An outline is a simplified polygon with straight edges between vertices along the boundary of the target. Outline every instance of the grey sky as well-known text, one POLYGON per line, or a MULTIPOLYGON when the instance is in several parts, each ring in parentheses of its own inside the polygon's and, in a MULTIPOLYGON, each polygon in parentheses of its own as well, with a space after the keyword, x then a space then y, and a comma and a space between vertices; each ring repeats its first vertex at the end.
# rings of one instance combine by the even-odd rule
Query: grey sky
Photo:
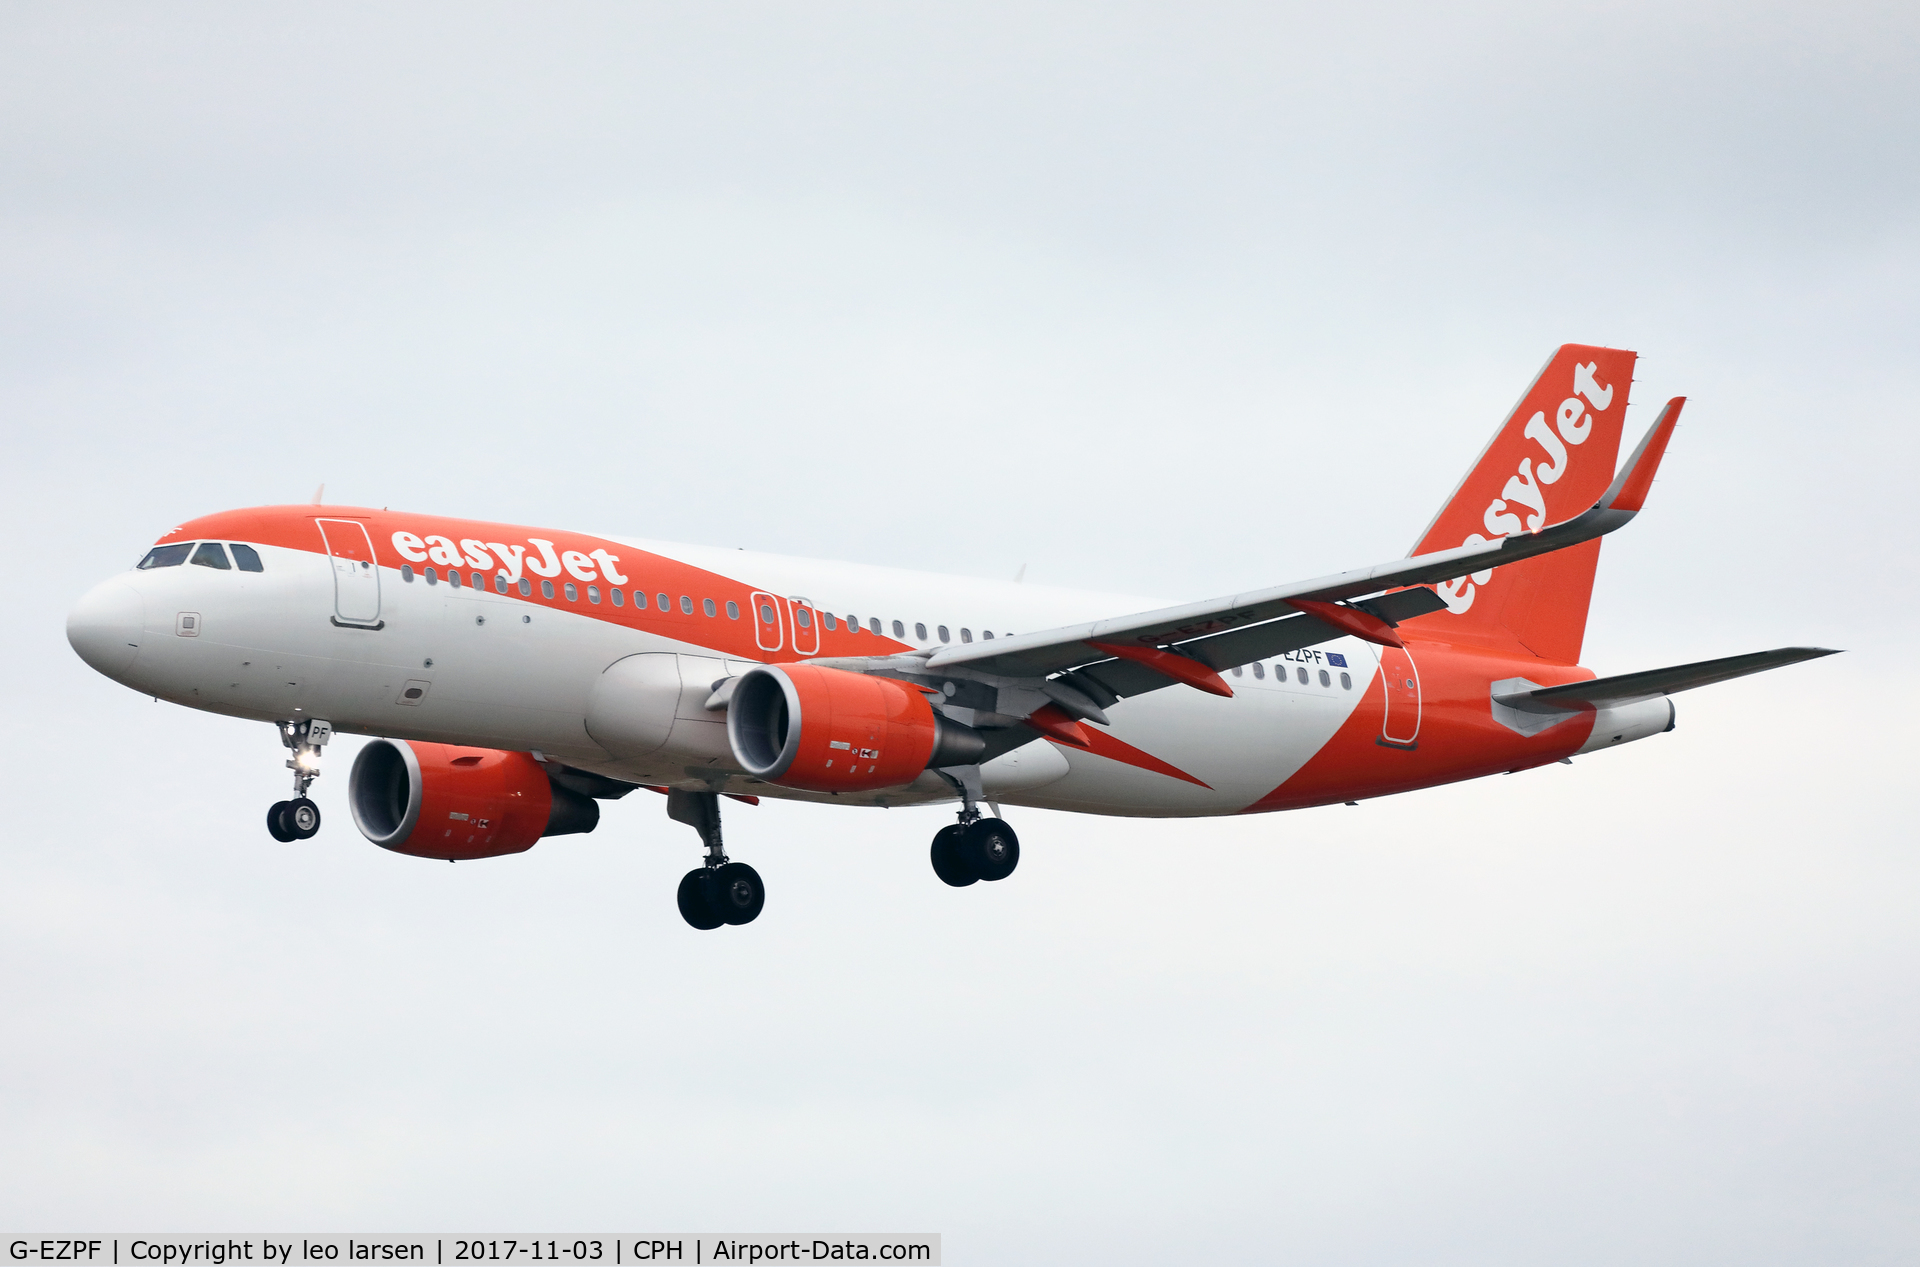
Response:
POLYGON ((1911 825, 1916 323, 1920 17, 1901 5, 1391 6, 686 6, 0 6, 0 402, 11 568, 0 962, 0 1222, 69 1227, 939 1229, 952 1262, 1154 1262, 1197 1248, 1233 1261, 1905 1263, 1919 1248, 1920 877, 1911 825), (643 793, 611 806, 599 832, 456 868, 384 855, 353 832, 342 802, 349 741, 316 787, 328 828, 309 845, 275 846, 260 825, 285 776, 268 730, 149 702, 90 673, 61 635, 70 601, 180 519, 235 505, 327 499, 662 537, 1187 598, 1402 554, 1550 350, 1568 340, 1640 350, 1632 432, 1671 394, 1692 399, 1647 513, 1606 545, 1585 660, 1603 674, 1798 642, 1851 654, 1682 697, 1676 733, 1554 769, 1343 808, 1223 822, 1144 823, 1022 812, 1022 869, 992 891, 939 886, 925 848, 944 811, 834 812, 770 805, 730 813, 729 844, 767 876, 768 912, 750 929, 696 937, 671 908, 695 841, 643 793))

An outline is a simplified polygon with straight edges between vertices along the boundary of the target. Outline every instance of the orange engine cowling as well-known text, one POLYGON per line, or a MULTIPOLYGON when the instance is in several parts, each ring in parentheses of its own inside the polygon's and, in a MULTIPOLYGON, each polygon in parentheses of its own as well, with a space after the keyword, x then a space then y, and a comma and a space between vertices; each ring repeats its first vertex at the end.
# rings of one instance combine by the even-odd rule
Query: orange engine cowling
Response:
POLYGON ((526 851, 542 836, 590 831, 597 825, 599 810, 594 800, 552 784, 539 763, 526 753, 376 738, 363 748, 352 765, 348 793, 351 812, 361 833, 381 847, 404 854, 439 859, 476 859, 526 851))
POLYGON ((868 791, 909 783, 930 766, 963 764, 976 760, 986 745, 980 733, 935 714, 923 691, 895 680, 805 664, 754 667, 739 679, 728 705, 728 736, 735 758, 749 774, 771 784, 819 792, 868 791))

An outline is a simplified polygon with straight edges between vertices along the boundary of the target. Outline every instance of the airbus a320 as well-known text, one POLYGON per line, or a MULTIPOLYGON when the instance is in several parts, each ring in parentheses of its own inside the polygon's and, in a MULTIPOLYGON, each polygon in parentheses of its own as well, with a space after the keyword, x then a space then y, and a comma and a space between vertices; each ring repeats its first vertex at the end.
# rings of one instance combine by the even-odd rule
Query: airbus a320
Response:
POLYGON ((369 735, 350 771, 346 801, 361 833, 394 853, 455 861, 522 853, 543 837, 594 830, 602 802, 648 789, 698 835, 706 856, 678 885, 679 913, 698 930, 753 922, 766 902, 761 876, 722 845, 721 806, 770 796, 840 807, 956 803, 957 819, 932 838, 931 870, 951 887, 1006 880, 1021 854, 1003 805, 1125 816, 1191 817, 1270 812, 1360 800, 1568 760, 1672 730, 1674 692, 1831 653, 1823 648, 1786 648, 1603 678, 1579 664, 1601 539, 1638 515, 1685 402, 1673 398, 1616 471, 1635 353, 1573 344, 1556 352, 1405 559, 1174 607, 1070 590, 375 509, 309 505, 230 510, 189 521, 162 536, 133 568, 93 587, 69 614, 70 645, 99 673, 160 700, 274 725, 290 756, 293 796, 269 808, 265 829, 281 842, 314 837, 322 818, 308 791, 335 734, 369 735))

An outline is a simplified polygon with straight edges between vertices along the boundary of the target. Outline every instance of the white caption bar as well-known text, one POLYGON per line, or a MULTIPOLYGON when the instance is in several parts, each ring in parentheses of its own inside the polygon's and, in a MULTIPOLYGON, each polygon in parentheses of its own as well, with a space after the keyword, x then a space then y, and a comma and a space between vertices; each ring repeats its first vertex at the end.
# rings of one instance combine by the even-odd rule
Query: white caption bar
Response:
POLYGON ((515 1267, 629 1267, 633 1264, 667 1264, 673 1267, 704 1267, 708 1264, 889 1263, 940 1265, 941 1235, 922 1233, 799 1233, 787 1234, 631 1233, 627 1234, 456 1235, 171 1234, 75 1236, 5 1236, 8 1263, 35 1264, 82 1264, 86 1267, 225 1267, 234 1264, 286 1267, 347 1263, 429 1264, 433 1267, 465 1267, 469 1264, 511 1264, 515 1267))

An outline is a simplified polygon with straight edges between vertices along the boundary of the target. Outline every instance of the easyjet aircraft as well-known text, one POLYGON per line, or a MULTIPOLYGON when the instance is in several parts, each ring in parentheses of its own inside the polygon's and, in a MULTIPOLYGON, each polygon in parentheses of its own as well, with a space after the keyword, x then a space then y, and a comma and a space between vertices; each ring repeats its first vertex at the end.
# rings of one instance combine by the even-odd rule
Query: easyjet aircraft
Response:
POLYGON ((722 849, 720 802, 769 796, 858 807, 958 802, 958 821, 933 837, 932 868, 950 886, 1007 878, 1020 854, 1001 804, 1115 815, 1183 817, 1273 811, 1357 800, 1568 760, 1672 729, 1671 693, 1830 653, 1795 647, 1600 679, 1578 663, 1601 538, 1640 511, 1684 401, 1672 399, 1624 465, 1615 470, 1635 353, 1569 344, 1558 350, 1405 560, 1169 608, 1099 594, 380 510, 310 505, 236 510, 193 520, 167 533, 134 568, 93 588, 68 617, 69 642, 99 672, 156 699, 274 724, 291 755, 294 797, 271 807, 266 827, 280 841, 313 837, 321 815, 306 793, 333 734, 370 734, 349 775, 348 801, 358 829, 389 851, 461 861, 524 851, 544 836, 594 830, 602 801, 642 788, 666 793, 669 816, 698 830, 707 856, 678 886, 679 911, 696 929, 751 922, 765 902, 761 877, 722 849))

